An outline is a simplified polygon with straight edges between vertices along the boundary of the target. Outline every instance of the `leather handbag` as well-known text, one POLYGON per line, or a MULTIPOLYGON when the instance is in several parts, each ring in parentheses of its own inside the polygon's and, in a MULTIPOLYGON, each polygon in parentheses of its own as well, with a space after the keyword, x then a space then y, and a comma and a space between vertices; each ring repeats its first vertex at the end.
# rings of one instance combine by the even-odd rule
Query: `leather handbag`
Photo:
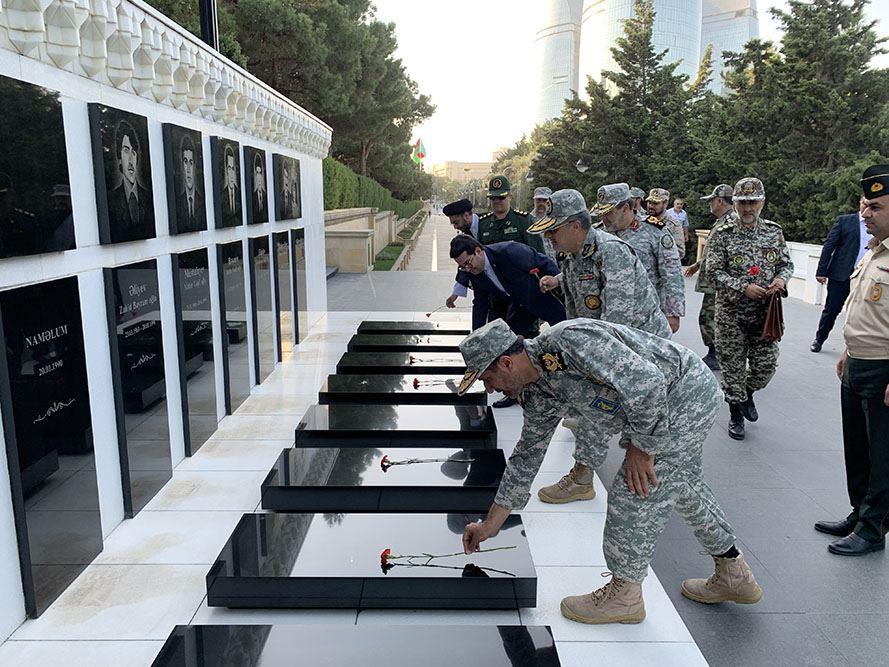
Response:
POLYGON ((768 302, 766 316, 761 336, 762 340, 769 342, 776 342, 781 340, 784 332, 784 324, 782 300, 782 296, 780 292, 776 292, 768 297, 768 302))

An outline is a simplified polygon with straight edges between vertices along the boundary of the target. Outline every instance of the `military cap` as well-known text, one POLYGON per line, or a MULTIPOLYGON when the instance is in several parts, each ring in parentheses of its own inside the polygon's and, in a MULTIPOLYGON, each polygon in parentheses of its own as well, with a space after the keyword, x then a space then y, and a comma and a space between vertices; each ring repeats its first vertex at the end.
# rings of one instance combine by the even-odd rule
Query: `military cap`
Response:
POLYGON ((659 202, 664 202, 669 201, 670 197, 670 193, 668 190, 661 188, 652 188, 646 198, 646 201, 659 202))
POLYGON ((442 211, 444 215, 448 216, 457 215, 472 211, 473 207, 472 202, 468 199, 463 199, 449 203, 443 207, 442 211))
POLYGON ((562 189, 552 194, 547 205, 547 215, 527 228, 529 233, 539 234, 559 227, 567 223, 567 221, 578 214, 587 212, 586 202, 579 191, 571 189, 562 189))
POLYGON ((505 175, 494 175, 490 180, 488 186, 488 197, 503 196, 509 194, 511 190, 511 183, 505 175))
POLYGON ((538 187, 534 189, 533 199, 545 199, 550 198, 553 192, 549 187, 538 187))
POLYGON ((458 394, 463 395, 490 365, 517 341, 517 336, 502 319, 497 319, 472 332, 458 345, 467 367, 465 374, 458 388, 458 394))
POLYGON ((763 183, 760 179, 752 177, 745 177, 737 182, 733 191, 733 201, 754 201, 765 200, 765 192, 763 183))
POLYGON ((629 186, 625 183, 616 183, 602 186, 597 190, 597 201, 591 211, 594 215, 601 216, 606 214, 618 205, 633 198, 629 186))
POLYGON ((630 192, 631 198, 637 198, 642 199, 646 197, 645 191, 638 187, 631 187, 630 192))
POLYGON ((733 188, 727 184, 721 184, 716 186, 711 194, 700 198, 702 200, 708 201, 717 198, 732 198, 734 194, 733 188))
POLYGON ((865 199, 875 199, 889 194, 889 165, 875 165, 866 169, 861 180, 861 185, 865 199))

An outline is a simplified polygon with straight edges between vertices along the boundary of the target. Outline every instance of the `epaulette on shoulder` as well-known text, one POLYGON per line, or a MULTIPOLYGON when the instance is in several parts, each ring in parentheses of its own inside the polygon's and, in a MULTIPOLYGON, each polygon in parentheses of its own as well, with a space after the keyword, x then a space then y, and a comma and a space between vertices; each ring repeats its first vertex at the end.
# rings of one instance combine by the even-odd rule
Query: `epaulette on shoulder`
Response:
POLYGON ((646 220, 647 223, 652 225, 658 228, 662 228, 665 227, 665 222, 659 219, 655 216, 649 216, 646 220))
POLYGON ((527 216, 531 214, 527 211, 522 210, 514 209, 516 214, 517 214, 521 216, 527 216))
POLYGON ((592 225, 592 227, 598 230, 604 230, 604 221, 600 220, 592 225))
POLYGON ((773 221, 761 218, 760 221, 765 224, 768 225, 778 228, 778 229, 783 231, 783 227, 779 224, 773 221))
POLYGON ((493 213, 492 211, 487 213, 480 217, 479 216, 479 221, 485 220, 493 217, 493 213))

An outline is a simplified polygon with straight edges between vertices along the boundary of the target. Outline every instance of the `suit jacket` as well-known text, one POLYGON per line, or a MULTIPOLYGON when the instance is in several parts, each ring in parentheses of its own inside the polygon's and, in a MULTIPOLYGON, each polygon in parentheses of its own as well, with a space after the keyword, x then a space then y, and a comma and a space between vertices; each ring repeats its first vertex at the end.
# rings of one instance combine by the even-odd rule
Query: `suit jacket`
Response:
POLYGON ((831 280, 849 280, 860 246, 860 228, 859 215, 856 213, 839 216, 830 230, 822 249, 816 275, 826 277, 831 280))
POLYGON ((555 277, 559 272, 557 265, 548 257, 519 242, 507 241, 483 246, 486 259, 506 292, 501 291, 484 273, 477 275, 467 274, 474 292, 473 303, 473 331, 487 323, 489 311, 489 299, 492 297, 511 301, 507 317, 507 323, 520 329, 527 323, 516 320, 524 314, 515 306, 522 306, 527 312, 523 316, 542 319, 553 325, 564 320, 566 316, 564 306, 550 293, 545 294, 540 291, 539 280, 529 272, 536 268, 540 270, 539 276, 551 275, 555 277))
POLYGON ((140 184, 136 183, 137 207, 135 219, 131 214, 122 182, 119 185, 108 193, 108 207, 110 234, 113 242, 118 242, 153 237, 155 233, 153 203, 150 192, 140 184))
MULTIPOLYGON (((196 187, 193 194, 193 215, 189 215, 187 196, 184 190, 177 191, 176 200, 176 222, 178 233, 198 231, 207 229, 204 194, 196 187)), ((224 207, 229 206, 226 200, 224 207)))

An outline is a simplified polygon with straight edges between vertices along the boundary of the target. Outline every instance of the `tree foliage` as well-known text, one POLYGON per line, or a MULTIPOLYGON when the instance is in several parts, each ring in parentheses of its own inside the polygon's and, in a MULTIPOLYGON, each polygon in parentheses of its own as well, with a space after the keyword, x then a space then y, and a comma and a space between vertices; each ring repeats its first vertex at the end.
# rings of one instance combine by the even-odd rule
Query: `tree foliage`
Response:
POLYGON ((566 100, 561 116, 538 128, 536 141, 520 140, 510 159, 529 159, 536 185, 578 188, 589 200, 602 183, 625 181, 640 188, 664 187, 686 198, 693 224, 708 226, 711 218, 700 198, 720 182, 733 183, 745 176, 757 176, 765 183, 768 201, 764 215, 780 223, 791 240, 821 243, 837 213, 855 209, 860 190, 857 182, 864 167, 889 157, 889 70, 870 67, 873 55, 883 52, 882 43, 864 12, 869 0, 789 0, 786 10, 772 10, 784 31, 780 45, 753 39, 740 52, 715 54, 705 48, 696 79, 690 82, 652 46, 653 11, 651 0, 635 0, 635 17, 625 22, 623 35, 612 50, 618 69, 604 74, 604 84, 588 80, 585 97, 566 100), (726 95, 716 97, 706 86, 713 76, 713 57, 723 58, 726 95))

